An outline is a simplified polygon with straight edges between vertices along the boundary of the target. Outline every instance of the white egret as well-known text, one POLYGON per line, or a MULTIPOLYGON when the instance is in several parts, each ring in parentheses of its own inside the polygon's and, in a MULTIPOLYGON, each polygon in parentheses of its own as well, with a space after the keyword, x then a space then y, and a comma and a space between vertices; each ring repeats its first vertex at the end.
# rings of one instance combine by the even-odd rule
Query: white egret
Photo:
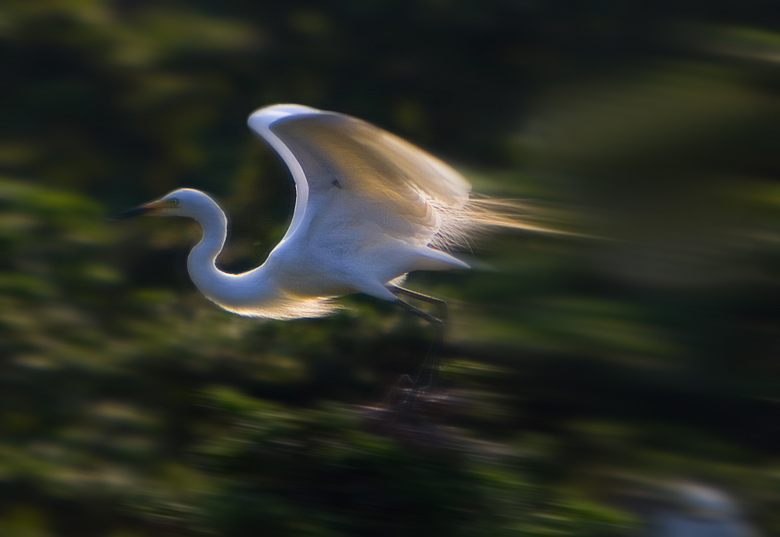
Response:
POLYGON ((202 238, 188 256, 188 271, 195 285, 206 297, 224 309, 241 315, 282 319, 323 316, 335 310, 334 297, 361 292, 396 304, 440 326, 447 311, 443 301, 399 287, 399 278, 409 272, 419 270, 467 269, 469 265, 444 251, 465 243, 472 231, 485 226, 532 228, 510 215, 499 201, 470 199, 471 185, 454 169, 402 139, 357 118, 299 105, 285 104, 260 108, 248 118, 249 127, 271 145, 287 165, 295 182, 297 197, 290 229, 261 266, 241 274, 228 274, 216 268, 215 261, 226 241, 228 219, 213 198, 197 190, 182 188, 127 213, 190 217, 202 226, 202 238), (401 300, 400 295, 434 303, 440 312, 437 318, 401 300))

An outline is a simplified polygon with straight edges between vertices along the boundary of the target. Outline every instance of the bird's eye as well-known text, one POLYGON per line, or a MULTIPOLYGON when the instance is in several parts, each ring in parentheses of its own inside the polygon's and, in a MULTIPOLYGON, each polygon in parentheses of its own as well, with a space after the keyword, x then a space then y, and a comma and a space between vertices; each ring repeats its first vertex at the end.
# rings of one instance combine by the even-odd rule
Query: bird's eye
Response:
POLYGON ((179 202, 180 201, 176 198, 172 198, 168 201, 174 206, 178 206, 179 202))

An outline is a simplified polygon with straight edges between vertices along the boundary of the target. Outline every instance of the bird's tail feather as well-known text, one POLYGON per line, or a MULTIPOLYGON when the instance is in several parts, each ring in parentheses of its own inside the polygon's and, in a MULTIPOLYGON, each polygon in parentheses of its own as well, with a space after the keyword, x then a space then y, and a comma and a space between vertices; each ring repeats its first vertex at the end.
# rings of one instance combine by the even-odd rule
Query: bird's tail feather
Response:
POLYGON ((472 241, 475 237, 491 231, 496 231, 501 228, 537 232, 569 234, 567 232, 544 224, 538 210, 534 209, 532 205, 518 200, 478 197, 470 199, 463 207, 440 206, 436 207, 442 219, 441 227, 431 243, 434 247, 444 250, 450 250, 460 248, 469 248, 472 241))

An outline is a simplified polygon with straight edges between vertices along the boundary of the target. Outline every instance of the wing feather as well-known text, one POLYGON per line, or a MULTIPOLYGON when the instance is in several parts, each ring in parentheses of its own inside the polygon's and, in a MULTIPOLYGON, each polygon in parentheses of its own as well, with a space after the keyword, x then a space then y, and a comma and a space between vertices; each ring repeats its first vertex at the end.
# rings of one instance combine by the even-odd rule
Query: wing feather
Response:
POLYGON ((259 110, 250 116, 250 127, 269 142, 289 167, 296 183, 297 199, 292 223, 285 238, 291 236, 305 220, 310 225, 317 215, 304 216, 307 211, 338 211, 338 205, 329 198, 337 188, 341 197, 350 196, 350 204, 362 206, 361 217, 369 217, 384 235, 424 245, 430 243, 442 226, 442 217, 448 210, 462 209, 469 200, 470 184, 457 172, 446 164, 411 144, 373 125, 353 117, 333 112, 325 112, 297 105, 276 105, 259 110))

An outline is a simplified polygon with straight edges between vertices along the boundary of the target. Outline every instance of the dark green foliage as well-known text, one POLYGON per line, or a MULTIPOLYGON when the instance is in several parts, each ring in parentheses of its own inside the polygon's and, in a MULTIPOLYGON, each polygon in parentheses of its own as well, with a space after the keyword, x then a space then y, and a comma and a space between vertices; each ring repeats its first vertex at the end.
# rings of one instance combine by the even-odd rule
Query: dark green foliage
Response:
POLYGON ((586 2, 340 1, 325 3, 10 0, 0 7, 0 337, 0 535, 35 537, 289 536, 442 535, 615 537, 634 533, 665 484, 683 479, 711 484, 732 493, 766 535, 780 535, 779 465, 780 231, 780 103, 777 98, 780 19, 771 3, 586 2), (461 168, 479 192, 528 200, 530 218, 575 234, 508 233, 475 239, 471 253, 484 270, 411 276, 409 286, 449 299, 452 315, 436 381, 427 392, 409 395, 402 376, 419 372, 432 337, 428 327, 388 304, 357 296, 343 299, 347 309, 327 319, 280 322, 245 319, 220 311, 196 293, 185 275, 186 251, 198 234, 190 223, 165 221, 114 222, 109 215, 184 185, 218 194, 234 223, 221 267, 237 272, 257 265, 284 233, 293 203, 293 188, 277 158, 245 129, 245 118, 254 108, 277 102, 296 102, 357 115, 421 144, 461 168))
POLYGON ((487 530, 492 535, 544 535, 556 530, 579 535, 622 535, 628 519, 579 499, 552 496, 525 473, 525 467, 533 465, 533 458, 507 454, 500 456, 490 453, 491 446, 475 444, 453 431, 442 432, 437 445, 416 444, 365 432, 367 410, 360 414, 349 408, 331 406, 301 414, 240 395, 226 388, 217 388, 208 393, 207 404, 219 410, 217 419, 230 425, 197 449, 196 460, 206 473, 222 476, 214 490, 201 495, 208 526, 216 526, 229 535, 252 535, 259 528, 270 535, 399 535, 428 535, 433 534, 468 535, 487 530))

